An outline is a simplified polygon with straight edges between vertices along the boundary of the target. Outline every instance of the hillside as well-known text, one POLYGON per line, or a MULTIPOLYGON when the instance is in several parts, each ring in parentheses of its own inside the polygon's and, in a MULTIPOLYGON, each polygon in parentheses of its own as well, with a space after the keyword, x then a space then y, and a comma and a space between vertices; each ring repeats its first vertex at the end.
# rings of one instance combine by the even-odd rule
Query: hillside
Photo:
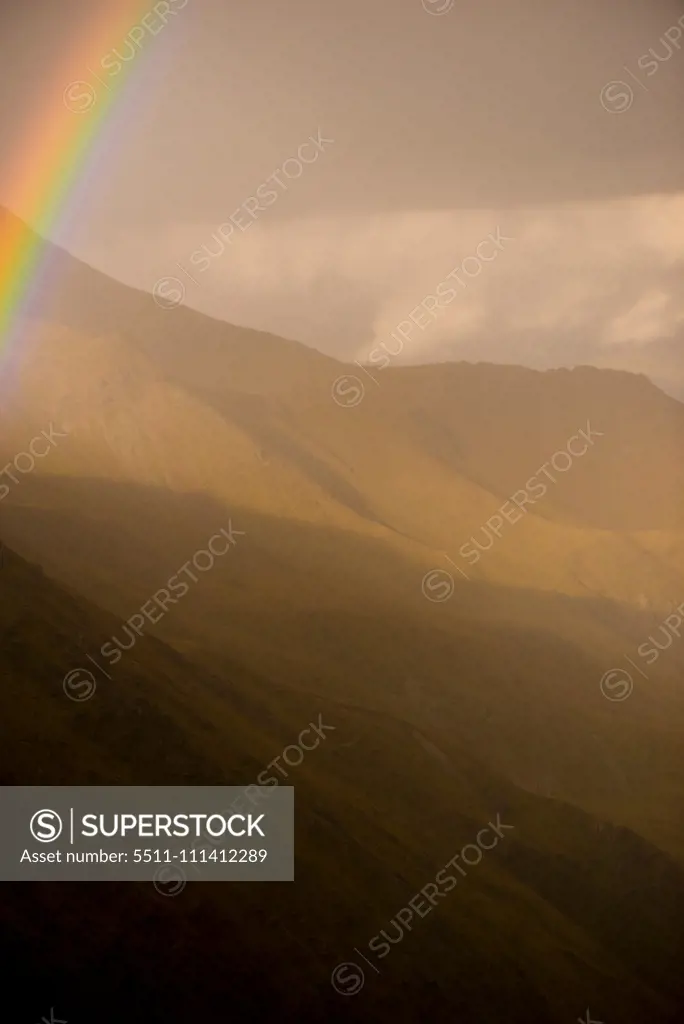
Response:
MULTIPOLYGON (((508 814, 516 828, 420 929, 392 950, 382 976, 354 1000, 360 1019, 415 1020, 427 1003, 439 1020, 459 1012, 477 1019, 568 1021, 590 1006, 600 1019, 675 1021, 683 885, 684 819, 681 796, 684 650, 662 621, 684 600, 684 408, 643 377, 586 367, 543 373, 515 367, 460 363, 418 367, 350 368, 294 342, 220 323, 184 307, 166 310, 52 247, 47 252, 60 288, 32 309, 4 379, 0 426, 0 460, 9 466, 41 431, 58 431, 50 453, 0 491, 0 535, 10 550, 0 577, 4 717, 9 726, 1 771, 8 782, 218 781, 247 784, 319 712, 336 725, 331 737, 296 771, 297 881, 293 886, 190 886, 180 910, 136 885, 115 896, 112 887, 67 887, 79 910, 61 918, 67 886, 31 891, 36 913, 54 918, 61 958, 45 975, 46 990, 63 973, 73 1002, 79 971, 140 990, 141 1020, 164 1019, 154 1000, 156 979, 140 977, 141 957, 169 977, 170 1006, 203 992, 207 1017, 225 997, 227 956, 244 975, 244 1013, 265 1007, 309 1019, 341 1019, 347 1004, 330 987, 330 971, 374 935, 494 813, 508 814), (236 530, 236 542, 111 669, 112 681, 84 705, 65 700, 61 681, 68 671, 124 633, 124 626, 220 528, 236 530), (630 672, 635 687, 627 700, 607 700, 599 684, 608 669, 630 672), (335 381, 349 374, 365 382, 361 404, 345 408, 333 399, 335 381), (671 642, 651 667, 636 651, 652 635, 671 642), (537 473, 562 451, 572 451, 552 480, 537 473), (238 931, 241 941, 211 947, 207 936, 238 931), (175 926, 176 938, 152 954, 155 941, 175 926), (532 501, 500 510, 520 490, 532 501), (119 976, 108 957, 123 950, 119 976), (584 454, 568 441, 589 436, 584 454)), ((41 942, 26 926, 25 891, 7 892, 7 920, 21 935, 12 970, 25 983, 41 942)), ((91 1019, 96 982, 81 994, 83 1019, 91 1019)))
POLYGON ((305 1020, 344 1019, 328 978, 333 967, 379 931, 426 881, 495 814, 514 827, 421 928, 388 956, 384 984, 368 983, 358 1010, 361 1020, 389 1012, 398 1020, 415 1020, 419 1005, 439 1014, 455 1008, 479 1019, 492 1014, 523 1022, 534 1006, 535 1020, 562 1021, 569 1007, 606 1006, 621 1020, 669 1020, 678 993, 674 981, 684 905, 684 873, 670 858, 627 830, 613 828, 558 801, 527 795, 467 755, 440 751, 423 733, 391 716, 375 714, 321 698, 315 704, 236 668, 223 678, 208 674, 155 640, 143 639, 115 682, 100 684, 90 701, 65 701, 60 678, 62 665, 83 662, 82 636, 105 635, 117 627, 112 616, 74 597, 8 550, 0 594, 4 684, 2 691, 2 720, 11 723, 0 758, 1 779, 7 783, 198 784, 250 780, 297 734, 303 722, 320 718, 328 727, 325 742, 291 773, 297 792, 297 882, 283 885, 190 883, 176 900, 164 899, 151 884, 4 885, 2 920, 9 930, 2 954, 9 981, 33 1007, 60 1005, 73 1021, 117 1019, 125 991, 128 1019, 153 1021, 215 1013, 229 989, 235 1011, 295 1014, 305 1020), (305 991, 295 982, 305 976, 311 980, 305 991), (167 979, 159 994, 159 971, 167 979))

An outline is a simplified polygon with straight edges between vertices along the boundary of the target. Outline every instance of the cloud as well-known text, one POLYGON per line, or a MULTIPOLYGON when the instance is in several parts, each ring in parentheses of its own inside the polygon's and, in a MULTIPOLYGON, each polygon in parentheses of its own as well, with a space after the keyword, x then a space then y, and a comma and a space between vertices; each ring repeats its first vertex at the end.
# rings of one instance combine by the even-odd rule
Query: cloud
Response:
POLYGON ((618 316, 609 324, 604 336, 606 344, 618 344, 628 342, 643 344, 674 335, 676 326, 684 319, 684 304, 675 297, 661 289, 650 289, 639 296, 635 303, 624 313, 618 316))
MULTIPOLYGON (((395 361, 407 363, 460 358, 543 366, 576 364, 623 365, 625 357, 616 358, 619 346, 629 346, 631 365, 638 370, 641 350, 659 340, 675 337, 682 328, 684 305, 680 284, 684 253, 684 194, 511 209, 411 211, 269 220, 268 208, 242 233, 236 231, 226 249, 188 286, 187 303, 230 321, 293 337, 345 359, 362 359, 391 333, 455 269, 464 283, 424 328, 414 330, 395 361), (477 247, 497 229, 511 241, 477 272, 477 247)), ((143 241, 159 275, 173 273, 175 264, 191 270, 190 255, 206 244, 220 252, 212 238, 218 224, 176 225, 168 237, 143 241)))

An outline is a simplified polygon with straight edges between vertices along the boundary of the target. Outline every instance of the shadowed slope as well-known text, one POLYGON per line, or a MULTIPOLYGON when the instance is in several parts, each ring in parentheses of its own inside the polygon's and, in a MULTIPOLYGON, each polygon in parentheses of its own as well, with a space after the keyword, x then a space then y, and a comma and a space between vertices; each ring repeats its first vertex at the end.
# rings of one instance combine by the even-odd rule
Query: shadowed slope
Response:
POLYGON ((676 996, 673 967, 684 901, 684 877, 668 858, 625 830, 610 829, 560 803, 523 794, 456 749, 439 758, 420 733, 391 716, 298 696, 236 669, 228 680, 211 676, 151 639, 143 639, 117 678, 81 705, 66 700, 60 687, 61 661, 77 661, 81 652, 73 637, 110 631, 117 625, 109 615, 71 596, 9 552, 3 573, 0 614, 3 637, 3 719, 11 725, 0 759, 4 783, 247 783, 318 713, 333 730, 292 774, 297 793, 297 883, 280 886, 190 884, 177 900, 163 900, 150 885, 4 886, 2 920, 13 931, 4 959, 13 983, 22 986, 30 969, 31 998, 70 1007, 70 1020, 113 1020, 123 1011, 116 994, 125 985, 128 1020, 162 1021, 165 1013, 215 1014, 230 992, 231 1005, 249 1014, 279 1010, 306 1020, 343 1019, 343 1007, 328 983, 331 967, 371 939, 497 811, 514 827, 491 853, 393 951, 356 1006, 361 1021, 389 1012, 396 1020, 414 1020, 421 1005, 442 1016, 457 1011, 523 1022, 534 1007, 534 1020, 556 1022, 567 1018, 568 1006, 607 1005, 624 1020, 668 1021, 676 996), (647 893, 655 880, 664 899, 656 910, 647 893), (308 991, 293 982, 304 975, 312 979, 308 991), (159 934, 169 936, 161 956, 159 934), (45 929, 53 938, 46 957, 45 929))

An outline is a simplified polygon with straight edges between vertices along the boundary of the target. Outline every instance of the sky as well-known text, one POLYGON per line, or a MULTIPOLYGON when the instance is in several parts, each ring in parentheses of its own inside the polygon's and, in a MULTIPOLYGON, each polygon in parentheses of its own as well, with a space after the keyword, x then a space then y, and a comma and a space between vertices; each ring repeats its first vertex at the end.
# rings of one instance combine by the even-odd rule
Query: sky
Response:
POLYGON ((587 363, 644 372, 667 390, 684 399, 684 288, 684 139, 681 126, 684 94, 684 5, 666 0, 553 0, 477 0, 347 0, 338 6, 303 0, 237 3, 232 0, 169 0, 169 4, 131 5, 135 48, 120 27, 107 44, 86 45, 89 22, 106 23, 113 3, 39 0, 0 11, 8 89, 0 95, 0 203, 26 218, 10 168, 25 145, 26 131, 56 104, 78 119, 96 117, 104 88, 92 73, 115 78, 116 56, 126 55, 126 86, 99 131, 96 160, 76 186, 76 200, 51 239, 110 275, 149 291, 181 281, 183 302, 226 320, 283 334, 346 360, 364 360, 384 342, 398 350, 391 333, 407 321, 396 363, 465 359, 545 367, 587 363), (507 239, 493 249, 489 236, 507 239))

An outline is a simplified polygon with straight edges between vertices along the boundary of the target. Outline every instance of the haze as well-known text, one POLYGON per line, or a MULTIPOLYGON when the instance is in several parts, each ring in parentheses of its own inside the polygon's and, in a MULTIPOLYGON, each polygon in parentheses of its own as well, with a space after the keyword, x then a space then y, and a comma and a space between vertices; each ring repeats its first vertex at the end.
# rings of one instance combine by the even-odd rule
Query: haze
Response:
MULTIPOLYGON (((124 95, 98 129, 97 159, 78 186, 77 214, 60 224, 53 240, 109 274, 148 291, 203 245, 242 203, 318 129, 335 143, 226 246, 226 251, 187 290, 184 302, 223 319, 292 337, 340 358, 362 360, 496 226, 516 240, 495 264, 489 265, 429 329, 415 332, 396 362, 469 359, 548 367, 587 364, 643 371, 672 394, 684 395, 682 360, 684 217, 681 111, 684 65, 675 26, 683 11, 678 3, 578 4, 432 3, 432 15, 416 0, 351 1, 333 8, 304 0, 285 5, 270 0, 254 5, 190 0, 141 41, 124 95)), ((0 98, 3 152, 15 155, 29 123, 63 98, 58 85, 89 76, 104 54, 73 46, 95 15, 91 5, 66 2, 5 9, 0 16, 10 88, 0 98)), ((11 181, 0 179, 0 202, 20 215, 11 181)), ((125 53, 124 39, 111 38, 110 47, 125 53)))

